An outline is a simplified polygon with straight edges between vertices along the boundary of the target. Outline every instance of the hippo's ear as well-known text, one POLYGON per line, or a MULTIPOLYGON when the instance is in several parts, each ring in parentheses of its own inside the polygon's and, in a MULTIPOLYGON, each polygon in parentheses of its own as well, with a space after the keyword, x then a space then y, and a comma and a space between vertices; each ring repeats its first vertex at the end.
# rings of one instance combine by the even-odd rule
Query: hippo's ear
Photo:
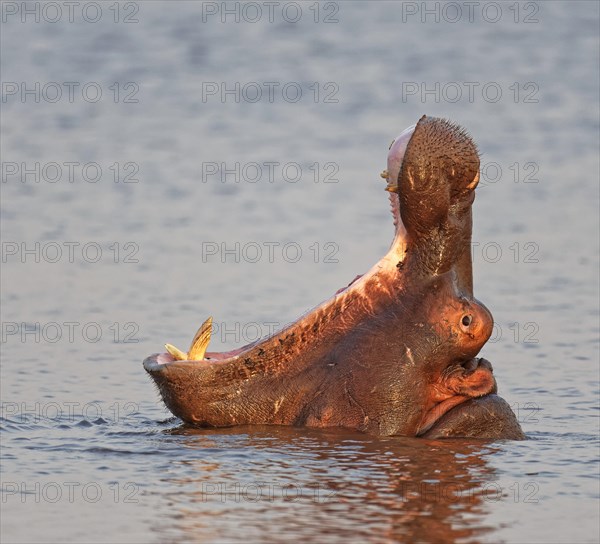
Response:
POLYGON ((406 150, 398 180, 401 217, 413 247, 417 252, 421 271, 430 274, 442 274, 454 268, 457 272, 459 289, 472 296, 471 239, 471 208, 474 197, 474 191, 479 179, 479 157, 475 144, 463 129, 443 119, 423 116, 417 124, 406 150))

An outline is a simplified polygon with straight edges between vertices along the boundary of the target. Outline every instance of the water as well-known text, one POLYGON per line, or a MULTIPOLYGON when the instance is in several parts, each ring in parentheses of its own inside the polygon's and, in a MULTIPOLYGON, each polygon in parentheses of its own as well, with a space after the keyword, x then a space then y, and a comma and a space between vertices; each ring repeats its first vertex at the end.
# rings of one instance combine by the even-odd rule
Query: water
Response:
POLYGON ((435 13, 422 22, 422 2, 321 3, 316 24, 314 3, 303 3, 300 21, 288 23, 280 10, 251 23, 251 7, 221 23, 218 4, 202 2, 103 3, 99 22, 87 22, 80 11, 58 13, 39 6, 40 23, 31 16, 21 23, 21 3, 3 3, 2 45, 2 380, 2 542, 97 542, 284 541, 295 537, 314 541, 515 542, 596 542, 598 538, 598 175, 598 4, 594 2, 537 2, 504 4, 497 23, 493 3, 483 2, 470 23, 465 4, 459 19, 451 4, 427 4, 435 13), (232 349, 293 320, 371 266, 386 251, 393 232, 383 181, 379 177, 391 139, 424 114, 449 117, 469 129, 482 153, 482 181, 475 204, 474 257, 476 296, 493 311, 498 327, 482 354, 493 362, 501 393, 516 410, 529 442, 427 441, 397 437, 381 439, 342 431, 276 428, 186 429, 164 409, 140 362, 167 341, 185 349, 200 322, 212 314, 217 328, 210 349, 232 349), (235 170, 222 180, 214 165, 235 170), (34 94, 20 94, 23 81, 34 94), (34 171, 21 181, 24 168, 34 171))

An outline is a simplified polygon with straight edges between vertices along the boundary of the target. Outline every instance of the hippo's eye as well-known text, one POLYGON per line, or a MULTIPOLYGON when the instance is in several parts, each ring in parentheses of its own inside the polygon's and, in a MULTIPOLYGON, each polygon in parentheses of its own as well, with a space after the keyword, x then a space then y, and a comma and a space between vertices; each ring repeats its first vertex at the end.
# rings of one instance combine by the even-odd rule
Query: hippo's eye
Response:
POLYGON ((461 320, 461 324, 465 327, 469 327, 472 322, 472 316, 468 314, 466 315, 464 315, 461 320))

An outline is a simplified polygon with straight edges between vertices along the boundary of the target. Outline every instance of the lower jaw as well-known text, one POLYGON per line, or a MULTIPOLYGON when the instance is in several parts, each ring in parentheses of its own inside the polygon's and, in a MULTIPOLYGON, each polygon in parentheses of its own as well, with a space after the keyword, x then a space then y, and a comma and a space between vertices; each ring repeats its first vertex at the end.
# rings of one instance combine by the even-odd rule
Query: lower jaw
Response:
POLYGON ((431 409, 428 411, 417 429, 416 436, 420 436, 427 432, 434 425, 448 412, 455 407, 463 403, 472 398, 467 396, 460 395, 456 395, 437 404, 431 409))
POLYGON ((427 439, 443 439, 450 438, 496 440, 522 440, 527 439, 514 412, 506 401, 494 393, 490 393, 481 397, 475 397, 457 406, 451 410, 433 425, 430 430, 420 436, 427 439))

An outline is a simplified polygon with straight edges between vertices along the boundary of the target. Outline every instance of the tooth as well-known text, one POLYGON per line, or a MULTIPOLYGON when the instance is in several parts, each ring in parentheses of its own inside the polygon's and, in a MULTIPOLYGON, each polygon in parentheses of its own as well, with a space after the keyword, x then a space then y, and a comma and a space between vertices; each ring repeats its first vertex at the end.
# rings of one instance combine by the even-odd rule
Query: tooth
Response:
POLYGON ((380 173, 380 177, 387 180, 389 175, 388 171, 386 170, 384 170, 384 171, 380 173))
POLYGON ((478 185, 480 177, 479 172, 478 172, 475 177, 473 181, 465 188, 469 190, 473 189, 478 185))
POLYGON ((165 344, 165 347, 170 354, 172 355, 175 360, 187 360, 188 358, 187 354, 181 351, 177 348, 174 346, 170 344, 165 344))
POLYGON ((189 360, 201 360, 203 359, 211 337, 212 327, 212 317, 209 317, 202 325, 197 332, 192 341, 188 354, 189 360))
POLYGON ((398 185, 391 184, 387 184, 389 185, 385 188, 386 191, 391 192, 397 193, 399 192, 398 185))

